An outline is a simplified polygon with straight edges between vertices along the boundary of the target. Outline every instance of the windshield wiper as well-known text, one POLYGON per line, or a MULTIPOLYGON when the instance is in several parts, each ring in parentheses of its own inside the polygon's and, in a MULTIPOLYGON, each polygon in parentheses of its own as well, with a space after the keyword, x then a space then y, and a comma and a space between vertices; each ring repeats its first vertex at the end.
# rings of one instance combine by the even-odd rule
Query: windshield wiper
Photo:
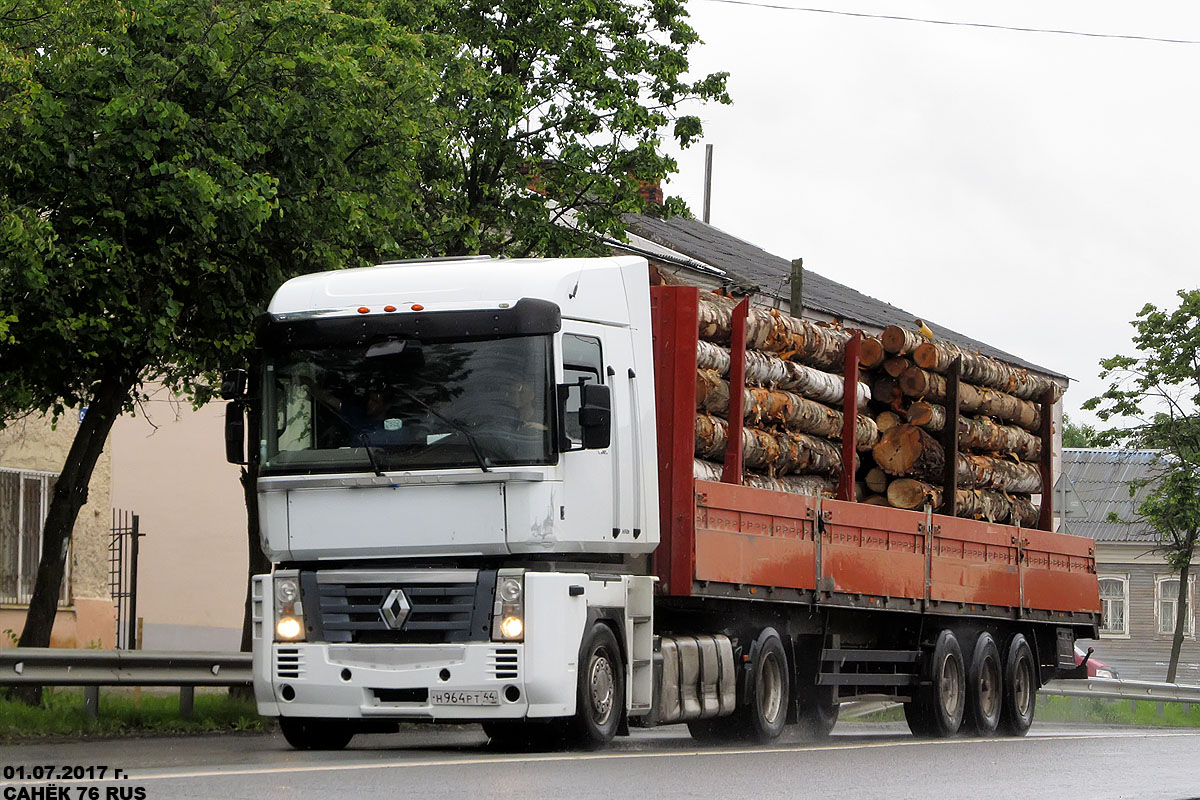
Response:
POLYGON ((400 386, 393 386, 395 390, 416 403, 433 416, 448 425, 454 430, 462 434, 467 441, 480 469, 485 473, 490 472, 474 435, 461 422, 447 417, 438 411, 414 393, 400 386))
POLYGON ((320 393, 309 388, 308 394, 330 411, 338 420, 362 442, 370 464, 376 476, 384 478, 384 473, 380 468, 371 443, 367 435, 361 428, 350 421, 340 412, 340 408, 320 393))

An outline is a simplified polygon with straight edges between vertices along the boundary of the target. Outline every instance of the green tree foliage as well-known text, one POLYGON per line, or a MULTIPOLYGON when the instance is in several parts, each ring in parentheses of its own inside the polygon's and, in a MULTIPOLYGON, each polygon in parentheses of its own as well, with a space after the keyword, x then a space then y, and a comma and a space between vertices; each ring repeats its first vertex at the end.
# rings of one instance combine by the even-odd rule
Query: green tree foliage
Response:
POLYGON ((1102 395, 1086 402, 1083 408, 1093 410, 1103 420, 1123 423, 1098 435, 1102 442, 1163 449, 1162 470, 1153 483, 1154 489, 1138 509, 1139 516, 1150 523, 1158 535, 1159 548, 1172 568, 1180 572, 1179 611, 1168 668, 1167 681, 1174 681, 1184 632, 1188 593, 1188 576, 1200 527, 1200 290, 1181 290, 1179 308, 1164 311, 1148 303, 1134 319, 1136 356, 1116 356, 1101 361, 1101 377, 1112 382, 1102 395))
POLYGON ((1063 419, 1062 447, 1067 448, 1090 448, 1099 446, 1101 442, 1098 431, 1093 426, 1085 424, 1074 424, 1064 412, 1063 419))
POLYGON ((145 380, 160 380, 179 390, 204 396, 202 376, 241 356, 268 295, 287 276, 366 263, 406 239, 422 238, 423 179, 415 165, 445 141, 446 120, 432 101, 443 83, 439 37, 398 26, 363 1, 233 0, 217 4, 182 0, 61 0, 46 3, 18 2, 0 21, 0 321, 0 408, 7 417, 32 410, 60 414, 69 406, 88 407, 51 503, 35 590, 21 640, 23 646, 47 646, 71 531, 114 417, 132 407, 145 380))
MULTIPOLYGON (((676 170, 676 163, 660 151, 664 129, 685 147, 702 134, 698 117, 680 113, 679 107, 693 100, 728 102, 724 72, 690 80, 686 75, 689 50, 699 39, 688 24, 682 0, 552 0, 436 0, 433 29, 463 42, 462 60, 442 103, 461 110, 448 147, 425 165, 427 185, 441 188, 434 197, 440 208, 429 210, 432 240, 444 252, 555 256, 606 252, 594 234, 623 237, 621 214, 646 208, 637 192, 639 180, 655 181, 676 170)), ((668 212, 683 211, 681 202, 668 198, 668 212)))

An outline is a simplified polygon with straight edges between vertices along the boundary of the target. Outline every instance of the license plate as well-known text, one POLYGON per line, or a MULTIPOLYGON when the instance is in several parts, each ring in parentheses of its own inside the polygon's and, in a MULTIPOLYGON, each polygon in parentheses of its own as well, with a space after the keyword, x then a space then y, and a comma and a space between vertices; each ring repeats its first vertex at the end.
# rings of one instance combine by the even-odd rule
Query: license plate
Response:
POLYGON ((499 692, 491 690, 483 691, 431 691, 430 696, 430 704, 437 705, 482 706, 499 705, 499 692))

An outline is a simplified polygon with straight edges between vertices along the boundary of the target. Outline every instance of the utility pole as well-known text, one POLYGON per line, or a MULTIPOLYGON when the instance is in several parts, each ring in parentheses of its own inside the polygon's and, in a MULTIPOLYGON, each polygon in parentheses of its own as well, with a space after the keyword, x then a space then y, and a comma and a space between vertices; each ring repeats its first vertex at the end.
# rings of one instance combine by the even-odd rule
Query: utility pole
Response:
POLYGON ((711 200, 712 167, 713 153, 713 145, 707 143, 705 153, 705 168, 704 191, 703 214, 703 221, 706 225, 710 222, 711 200))

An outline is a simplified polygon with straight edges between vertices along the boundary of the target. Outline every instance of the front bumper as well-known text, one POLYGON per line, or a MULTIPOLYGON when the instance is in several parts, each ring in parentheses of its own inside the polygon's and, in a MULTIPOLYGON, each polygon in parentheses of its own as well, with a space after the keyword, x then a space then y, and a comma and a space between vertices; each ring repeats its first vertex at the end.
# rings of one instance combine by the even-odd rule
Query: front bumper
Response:
POLYGON ((524 644, 482 643, 457 644, 349 645, 318 643, 275 643, 269 646, 270 659, 256 659, 254 686, 259 712, 265 716, 314 717, 362 719, 386 718, 441 721, 523 718, 529 713, 529 697, 524 677, 524 644), (452 705, 431 703, 432 693, 444 691, 497 693, 499 705, 452 705))

